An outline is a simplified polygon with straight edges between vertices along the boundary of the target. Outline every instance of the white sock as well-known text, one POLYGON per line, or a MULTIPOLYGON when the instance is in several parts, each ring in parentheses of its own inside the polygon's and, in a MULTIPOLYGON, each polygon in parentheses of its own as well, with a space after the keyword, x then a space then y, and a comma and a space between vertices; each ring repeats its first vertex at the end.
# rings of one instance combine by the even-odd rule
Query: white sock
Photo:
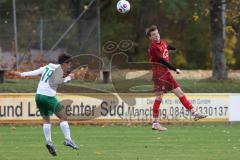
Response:
POLYGON ((60 124, 61 129, 64 135, 65 139, 67 139, 71 140, 70 131, 70 129, 67 121, 62 121, 60 124))
POLYGON ((194 115, 198 112, 197 111, 195 107, 192 109, 191 110, 191 114, 194 115))
POLYGON ((51 124, 47 123, 44 123, 43 126, 44 135, 47 143, 50 142, 52 142, 51 135, 51 124))

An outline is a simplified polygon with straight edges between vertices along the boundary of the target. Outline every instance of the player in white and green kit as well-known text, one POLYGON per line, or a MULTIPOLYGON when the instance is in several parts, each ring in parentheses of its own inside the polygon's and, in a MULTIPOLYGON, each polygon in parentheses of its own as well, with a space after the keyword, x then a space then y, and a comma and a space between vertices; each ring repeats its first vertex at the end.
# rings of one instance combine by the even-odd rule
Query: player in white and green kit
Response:
POLYGON ((71 56, 67 54, 63 54, 59 56, 58 61, 59 64, 53 64, 51 63, 45 66, 33 71, 20 73, 18 71, 16 74, 23 77, 28 76, 34 76, 41 75, 36 94, 35 99, 37 107, 38 108, 43 119, 43 128, 44 134, 46 141, 46 146, 49 152, 54 156, 58 155, 57 154, 52 142, 51 135, 51 127, 50 118, 54 113, 60 120, 60 126, 65 138, 64 143, 64 145, 68 146, 74 149, 79 149, 79 148, 74 142, 71 138, 70 133, 70 129, 67 121, 67 117, 64 111, 64 107, 62 105, 57 99, 55 96, 58 84, 65 83, 71 80, 73 77, 71 74, 63 79, 64 72, 68 72, 71 67, 71 56))

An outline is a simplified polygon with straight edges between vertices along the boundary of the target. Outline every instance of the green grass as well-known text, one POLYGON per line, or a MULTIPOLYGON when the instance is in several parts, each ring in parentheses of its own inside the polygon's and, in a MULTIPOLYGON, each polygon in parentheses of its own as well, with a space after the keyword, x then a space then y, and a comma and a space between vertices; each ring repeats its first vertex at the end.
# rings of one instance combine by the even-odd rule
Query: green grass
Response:
MULTIPOLYGON (((137 89, 133 86, 139 86, 138 89, 141 89, 141 91, 135 91, 138 92, 144 92, 144 90, 148 91, 152 89, 152 81, 140 80, 128 80, 126 81, 122 81, 111 83, 105 84, 101 82, 93 82, 73 81, 70 83, 59 88, 61 92, 89 92, 115 92, 114 87, 119 92, 130 92, 131 88, 137 89)), ((240 93, 240 79, 233 80, 229 79, 230 80, 212 80, 206 79, 202 80, 184 79, 180 79, 176 81, 178 81, 182 88, 184 92, 189 93, 240 93)), ((0 85, 0 92, 23 93, 35 92, 37 87, 38 81, 34 80, 7 80, 6 82, 0 85)))
POLYGON ((228 79, 230 80, 211 80, 207 79, 201 80, 188 80, 180 79, 182 80, 177 80, 180 84, 182 88, 185 92, 192 93, 230 93, 239 93, 240 91, 240 80, 238 79, 234 80, 228 79))
POLYGON ((38 84, 38 81, 34 80, 6 80, 5 83, 0 84, 0 92, 4 92, 17 93, 28 93, 35 92, 38 84))
POLYGON ((168 126, 168 131, 159 133, 150 129, 150 126, 72 126, 71 131, 76 143, 80 145, 81 149, 79 151, 73 150, 62 145, 63 137, 59 127, 54 125, 52 128, 52 134, 53 140, 58 152, 58 156, 54 158, 49 154, 45 148, 43 135, 41 126, 19 126, 15 127, 7 126, 0 126, 0 160, 46 160, 50 159, 61 160, 73 160, 77 159, 90 160, 167 160, 197 160, 201 159, 208 160, 235 160, 239 159, 240 147, 240 123, 231 124, 223 123, 193 123, 184 125, 181 124, 168 126))

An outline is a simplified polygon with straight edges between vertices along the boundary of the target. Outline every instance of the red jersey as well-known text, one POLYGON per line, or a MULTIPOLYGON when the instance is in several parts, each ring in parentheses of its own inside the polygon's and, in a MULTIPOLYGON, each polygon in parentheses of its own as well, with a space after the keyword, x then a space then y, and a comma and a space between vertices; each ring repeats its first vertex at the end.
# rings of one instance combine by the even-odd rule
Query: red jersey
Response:
POLYGON ((158 63, 159 63, 161 58, 162 58, 167 62, 169 62, 169 58, 167 46, 168 46, 167 42, 163 40, 161 40, 160 43, 152 42, 149 46, 149 62, 152 63, 156 63, 152 65, 153 78, 158 77, 165 73, 165 72, 169 71, 169 69, 160 64, 155 64, 158 63))

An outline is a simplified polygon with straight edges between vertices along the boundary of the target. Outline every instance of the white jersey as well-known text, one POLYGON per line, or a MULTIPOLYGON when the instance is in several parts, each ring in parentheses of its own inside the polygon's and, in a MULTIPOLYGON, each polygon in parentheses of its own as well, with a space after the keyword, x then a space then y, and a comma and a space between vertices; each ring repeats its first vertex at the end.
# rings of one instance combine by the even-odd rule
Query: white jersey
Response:
POLYGON ((63 77, 63 72, 61 66, 58 64, 53 64, 52 63, 33 71, 25 72, 21 73, 21 76, 25 77, 26 76, 34 76, 41 75, 41 76, 36 93, 39 94, 48 96, 52 96, 51 97, 56 95, 56 92, 58 84, 64 83, 70 81, 72 77, 68 76, 64 78, 63 77))

